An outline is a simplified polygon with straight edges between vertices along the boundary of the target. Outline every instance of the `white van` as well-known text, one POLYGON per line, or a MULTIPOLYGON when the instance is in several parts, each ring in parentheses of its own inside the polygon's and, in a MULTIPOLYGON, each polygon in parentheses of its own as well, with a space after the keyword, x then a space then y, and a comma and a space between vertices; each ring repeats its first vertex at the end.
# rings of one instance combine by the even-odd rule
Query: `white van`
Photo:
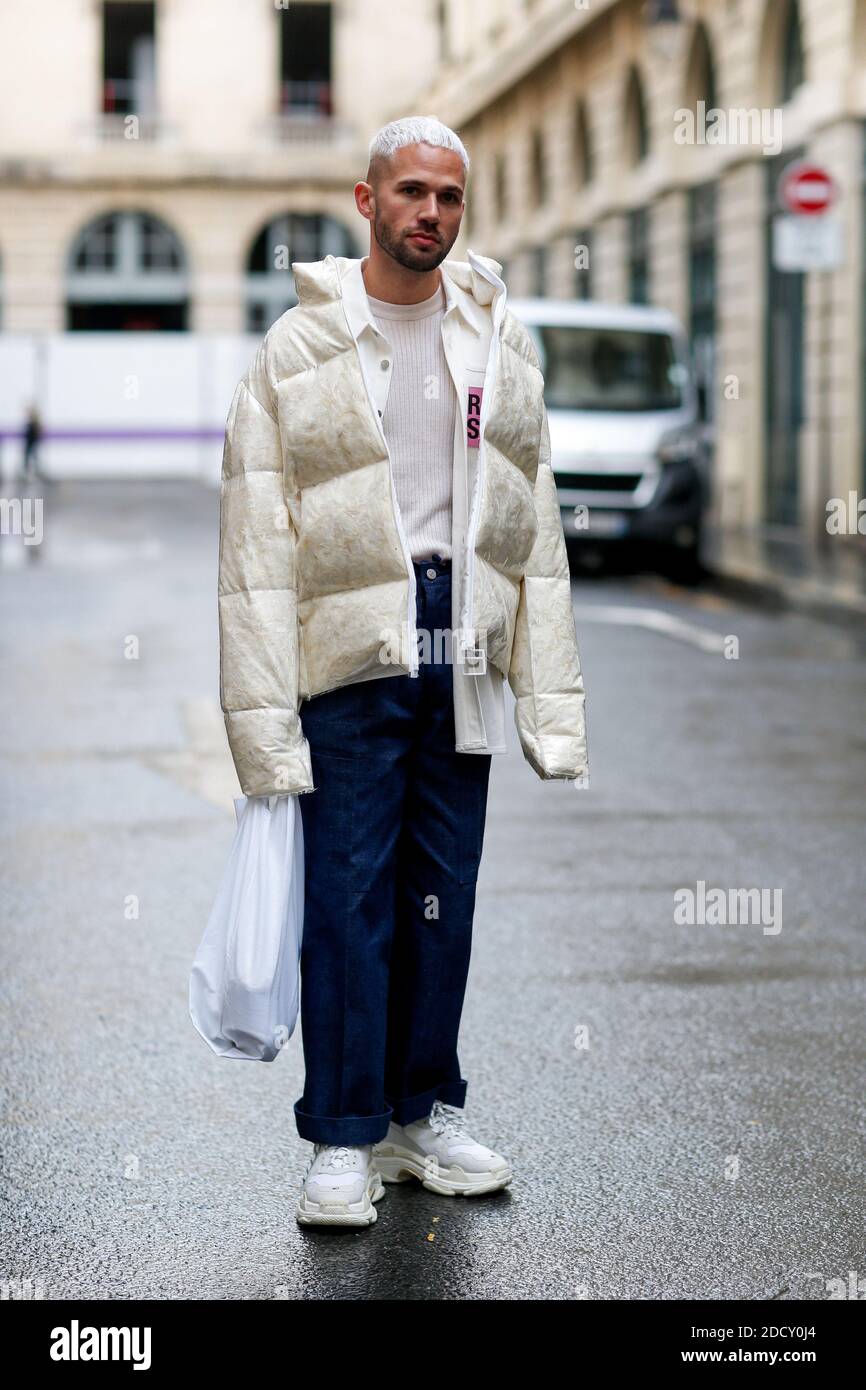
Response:
POLYGON ((651 551, 652 560, 667 572, 692 583, 700 572, 701 518, 709 496, 709 464, 701 406, 686 333, 678 320, 666 311, 645 306, 528 298, 509 300, 510 309, 532 332, 544 374, 552 457, 566 539, 576 561, 597 562, 601 548, 613 543, 651 551))

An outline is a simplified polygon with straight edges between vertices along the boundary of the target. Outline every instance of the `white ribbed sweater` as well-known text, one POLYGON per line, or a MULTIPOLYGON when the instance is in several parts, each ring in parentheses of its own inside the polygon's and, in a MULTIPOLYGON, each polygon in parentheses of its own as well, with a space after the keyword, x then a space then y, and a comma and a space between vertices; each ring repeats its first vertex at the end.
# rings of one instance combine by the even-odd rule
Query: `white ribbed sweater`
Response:
POLYGON ((371 314, 388 344, 392 362, 390 386, 382 423, 391 456, 397 499, 413 560, 430 559, 435 552, 445 558, 451 557, 452 488, 456 395, 442 344, 442 321, 446 303, 442 283, 430 298, 414 305, 385 302, 368 295, 371 314))

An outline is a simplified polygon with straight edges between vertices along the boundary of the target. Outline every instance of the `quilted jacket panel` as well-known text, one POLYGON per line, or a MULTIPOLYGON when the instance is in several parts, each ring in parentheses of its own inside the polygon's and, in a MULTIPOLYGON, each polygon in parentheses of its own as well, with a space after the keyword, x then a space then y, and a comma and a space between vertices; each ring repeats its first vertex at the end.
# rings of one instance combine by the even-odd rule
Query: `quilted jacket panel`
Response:
MULTIPOLYGON (((382 665, 383 634, 408 632, 410 581, 392 487, 388 453, 341 300, 340 279, 344 258, 328 256, 323 261, 292 265, 300 301, 272 326, 235 393, 227 421, 221 484, 219 576, 220 690, 229 743, 243 793, 250 795, 313 791, 310 752, 303 728, 303 700, 350 682, 395 674, 394 664, 382 665)), ((473 547, 462 556, 474 628, 485 634, 487 660, 506 676, 516 699, 515 722, 523 754, 541 778, 576 778, 587 772, 584 691, 573 616, 568 561, 550 459, 550 440, 539 360, 529 332, 507 309, 503 315, 482 445, 473 547)), ((489 305, 494 291, 475 267, 484 257, 473 263, 444 261, 442 271, 479 305, 489 305)))

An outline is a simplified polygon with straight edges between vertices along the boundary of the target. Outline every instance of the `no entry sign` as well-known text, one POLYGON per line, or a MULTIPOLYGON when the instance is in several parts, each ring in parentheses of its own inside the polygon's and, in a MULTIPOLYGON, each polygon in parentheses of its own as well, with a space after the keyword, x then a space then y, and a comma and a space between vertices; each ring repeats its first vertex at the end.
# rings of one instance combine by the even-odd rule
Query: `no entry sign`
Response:
POLYGON ((783 171, 779 181, 778 190, 779 200, 788 212, 800 216, 816 216, 826 213, 836 200, 837 191, 835 182, 827 169, 813 162, 802 160, 788 165, 783 171))

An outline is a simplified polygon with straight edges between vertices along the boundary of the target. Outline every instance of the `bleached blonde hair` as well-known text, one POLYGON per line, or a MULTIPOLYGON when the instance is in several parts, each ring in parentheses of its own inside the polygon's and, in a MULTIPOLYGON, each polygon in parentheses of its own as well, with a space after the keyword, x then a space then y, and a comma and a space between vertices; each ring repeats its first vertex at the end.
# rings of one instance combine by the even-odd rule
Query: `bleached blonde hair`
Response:
POLYGON ((468 177, 470 159, 465 147, 456 133, 433 115, 401 118, 388 123, 375 134, 369 143, 369 160, 366 181, 372 183, 399 148, 423 142, 435 146, 452 150, 460 156, 464 170, 464 178, 468 177))

